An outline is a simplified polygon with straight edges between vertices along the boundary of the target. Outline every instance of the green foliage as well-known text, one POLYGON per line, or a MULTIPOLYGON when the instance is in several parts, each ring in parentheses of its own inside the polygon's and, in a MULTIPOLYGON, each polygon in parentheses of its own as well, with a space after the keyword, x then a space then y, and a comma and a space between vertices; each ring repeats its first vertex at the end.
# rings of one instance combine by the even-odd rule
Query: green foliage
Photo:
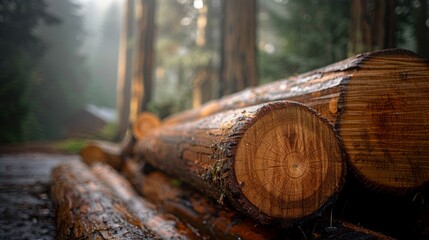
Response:
POLYGON ((67 131, 64 122, 76 110, 82 106, 85 100, 82 96, 86 82, 83 66, 83 58, 77 54, 81 33, 80 18, 77 14, 77 5, 70 0, 53 1, 43 0, 5 0, 0 2, 0 111, 0 142, 18 142, 30 140, 51 139, 63 136, 67 131), (55 12, 58 17, 53 16, 49 11, 55 12))
POLYGON ((71 154, 78 154, 83 147, 87 144, 87 140, 85 139, 68 139, 60 142, 56 143, 54 147, 62 152, 68 153, 71 154))
POLYGON ((263 41, 272 41, 275 49, 275 51, 271 53, 262 48, 259 54, 259 71, 261 82, 271 81, 294 74, 311 70, 346 58, 348 37, 350 2, 341 0, 333 0, 328 3, 320 0, 291 0, 287 1, 260 1, 262 13, 266 16, 267 25, 272 28, 267 31, 274 31, 274 35, 271 39, 265 40, 264 36, 271 35, 265 33, 263 28, 260 29, 260 35, 263 41))
POLYGON ((37 80, 35 76, 35 66, 34 62, 38 60, 44 49, 44 43, 34 34, 34 30, 41 20, 48 24, 58 22, 57 18, 47 12, 47 4, 45 0, 29 0, 25 1, 13 0, 5 0, 0 2, 0 99, 0 142, 17 142, 25 140, 28 136, 32 138, 42 133, 41 129, 35 130, 35 134, 30 133, 31 126, 38 128, 40 126, 34 115, 30 113, 31 107, 33 100, 30 94, 31 89, 37 80))
POLYGON ((117 131, 118 126, 117 123, 108 123, 110 124, 106 124, 104 128, 101 130, 100 134, 100 138, 108 140, 113 140, 117 131))

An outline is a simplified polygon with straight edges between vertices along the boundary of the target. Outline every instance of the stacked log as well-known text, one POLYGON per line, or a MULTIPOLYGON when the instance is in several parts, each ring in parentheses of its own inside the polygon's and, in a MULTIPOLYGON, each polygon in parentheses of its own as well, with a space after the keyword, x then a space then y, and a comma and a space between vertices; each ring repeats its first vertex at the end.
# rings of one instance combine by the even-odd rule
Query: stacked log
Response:
POLYGON ((52 177, 52 196, 56 207, 57 239, 198 239, 202 236, 192 230, 179 220, 168 214, 159 213, 152 204, 138 197, 127 181, 107 165, 98 163, 92 166, 91 170, 80 162, 75 161, 62 164, 53 170, 52 177))
MULTIPOLYGON (((61 166, 53 173, 53 197, 58 206, 57 222, 61 237, 128 237, 241 239, 329 239, 391 239, 383 235, 337 219, 354 220, 347 215, 360 216, 349 209, 364 209, 351 193, 358 191, 363 193, 361 198, 382 196, 377 204, 385 204, 389 209, 390 196, 408 201, 409 196, 421 192, 426 193, 429 179, 429 88, 429 62, 407 50, 394 49, 362 54, 329 66, 284 80, 248 89, 170 117, 160 125, 159 118, 143 113, 139 123, 134 123, 133 134, 126 138, 120 147, 98 142, 89 145, 81 151, 82 159, 91 167, 91 171, 81 166, 61 166), (115 170, 96 163, 106 163, 124 172, 131 183, 144 198, 138 196, 115 170), (95 215, 105 216, 100 212, 108 212, 124 229, 117 230, 113 223, 96 219, 95 215), (353 173, 344 189, 346 169, 353 173), (328 206, 338 207, 327 217, 328 206), (337 215, 333 212, 348 211, 337 215), (143 165, 147 171, 140 171, 143 165), (73 213, 66 216, 67 210, 73 213)), ((409 219, 416 223, 425 217, 421 217, 409 219)), ((394 231, 387 232, 402 237, 394 231)), ((407 234, 415 231, 407 228, 407 234)))
POLYGON ((101 141, 91 141, 84 146, 80 151, 80 155, 83 161, 89 165, 97 163, 103 162, 113 167, 118 170, 122 169, 123 160, 122 156, 123 148, 115 144, 109 142, 101 141))
POLYGON ((300 102, 309 106, 327 118, 336 128, 344 143, 346 151, 349 157, 349 166, 357 177, 366 185, 377 190, 397 192, 411 191, 425 186, 429 179, 429 147, 429 120, 429 62, 409 50, 392 49, 362 54, 320 69, 284 80, 266 84, 258 87, 250 88, 232 95, 208 103, 199 108, 174 115, 165 120, 164 125, 182 123, 201 118, 219 112, 262 103, 279 100, 288 100, 300 102))
POLYGON ((225 199, 236 209, 263 223, 271 222, 276 219, 286 225, 295 221, 316 216, 328 205, 332 203, 343 184, 345 169, 341 142, 330 124, 311 109, 299 103, 280 101, 219 113, 198 121, 158 128, 148 133, 145 138, 138 141, 134 149, 137 157, 157 168, 186 182, 216 199, 222 204, 225 199))
POLYGON ((85 165, 77 161, 72 161, 60 165, 53 170, 51 178, 52 198, 56 207, 57 239, 161 239, 153 232, 145 227, 142 222, 138 219, 127 209, 123 203, 114 198, 109 190, 102 186, 85 165))

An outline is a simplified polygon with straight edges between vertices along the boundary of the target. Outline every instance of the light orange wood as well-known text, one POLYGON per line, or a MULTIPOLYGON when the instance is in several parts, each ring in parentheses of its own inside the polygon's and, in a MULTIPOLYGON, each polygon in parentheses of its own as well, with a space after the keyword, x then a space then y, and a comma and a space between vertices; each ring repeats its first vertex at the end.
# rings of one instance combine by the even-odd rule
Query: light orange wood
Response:
POLYGON ((215 198, 221 203, 226 200, 239 210, 262 222, 268 222, 274 219, 279 219, 285 222, 298 220, 309 217, 322 210, 341 188, 344 176, 343 155, 340 142, 332 126, 326 120, 304 105, 292 102, 280 101, 224 112, 193 122, 159 128, 149 133, 145 138, 138 141, 135 147, 135 153, 142 160, 185 181, 215 198))
POLYGON ((148 132, 153 130, 161 125, 161 121, 158 116, 149 112, 143 112, 138 115, 137 119, 133 124, 133 135, 138 139, 140 139, 144 137, 148 132))
POLYGON ((398 49, 391 49, 375 52, 365 53, 320 69, 284 80, 271 83, 248 89, 212 102, 205 104, 200 108, 173 115, 164 121, 165 125, 190 121, 222 111, 277 100, 290 100, 304 103, 317 111, 328 119, 335 126, 344 142, 349 159, 349 165, 358 178, 368 186, 380 190, 394 191, 398 193, 424 187, 429 180, 429 65, 428 60, 424 59, 410 51, 398 49))
POLYGON ((119 171, 122 167, 123 160, 122 159, 122 151, 119 145, 113 143, 101 141, 90 141, 86 146, 81 149, 80 154, 81 158, 86 164, 91 165, 95 163, 103 162, 113 167, 119 171))

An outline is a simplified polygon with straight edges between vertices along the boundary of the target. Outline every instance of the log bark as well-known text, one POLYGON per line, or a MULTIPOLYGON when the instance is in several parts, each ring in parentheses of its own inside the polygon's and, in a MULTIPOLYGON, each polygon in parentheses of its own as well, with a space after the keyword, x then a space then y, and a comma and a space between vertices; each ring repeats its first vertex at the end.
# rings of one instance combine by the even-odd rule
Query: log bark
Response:
POLYGON ((123 149, 118 145, 112 143, 100 141, 90 141, 85 147, 81 149, 80 154, 81 158, 86 164, 91 165, 95 163, 105 163, 113 167, 118 170, 122 170, 123 159, 122 157, 123 153, 123 149))
POLYGON ((200 239, 205 237, 196 232, 195 232, 180 220, 169 214, 165 213, 161 213, 157 211, 155 205, 140 197, 135 191, 128 181, 116 171, 107 165, 99 163, 100 164, 94 164, 91 168, 92 173, 115 194, 116 197, 125 203, 128 208, 142 223, 158 235, 163 239, 200 239))
POLYGON ((108 189, 104 187, 83 163, 79 161, 70 161, 60 165, 53 170, 51 178, 51 186, 52 198, 56 208, 57 239, 162 239, 145 227, 142 222, 129 211, 123 203, 114 197, 108 189))
POLYGON ((274 220, 279 220, 286 223, 312 216, 323 210, 341 188, 344 176, 343 155, 340 141, 331 125, 308 107, 297 103, 280 101, 220 113, 198 121, 156 129, 152 131, 143 139, 137 142, 135 149, 136 156, 155 167, 177 177, 216 198, 220 204, 225 198, 237 209, 264 223, 274 220))
POLYGON ((176 179, 170 177, 159 171, 155 171, 143 174, 140 167, 136 161, 132 160, 128 160, 124 166, 124 173, 139 193, 150 201, 156 203, 157 207, 176 216, 200 230, 214 239, 251 239, 256 240, 261 239, 279 239, 283 231, 277 228, 259 224, 235 211, 223 208, 215 202, 203 196, 198 192, 176 179))
POLYGON ((148 132, 160 126, 161 124, 161 120, 155 115, 149 112, 144 112, 140 113, 136 120, 133 124, 133 134, 136 139, 140 139, 144 137, 148 132))
POLYGON ((398 49, 387 50, 362 54, 335 64, 304 74, 281 81, 270 83, 246 90, 203 105, 201 108, 185 112, 171 117, 165 121, 165 125, 184 122, 210 115, 221 111, 278 100, 290 100, 303 103, 313 108, 327 118, 336 128, 343 140, 349 159, 349 165, 357 177, 366 185, 373 189, 389 191, 398 193, 423 187, 429 180, 429 162, 425 160, 429 157, 429 138, 429 120, 429 66, 428 61, 409 51, 398 49))

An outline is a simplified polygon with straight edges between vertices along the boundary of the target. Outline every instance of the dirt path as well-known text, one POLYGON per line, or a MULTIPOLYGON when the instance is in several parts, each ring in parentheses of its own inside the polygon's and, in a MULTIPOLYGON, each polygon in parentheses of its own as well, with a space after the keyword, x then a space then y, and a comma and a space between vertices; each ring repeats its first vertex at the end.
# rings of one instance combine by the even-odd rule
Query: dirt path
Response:
POLYGON ((51 169, 58 164, 62 162, 77 159, 77 156, 69 155, 29 153, 23 154, 10 154, 0 155, 0 239, 55 239, 55 231, 54 214, 49 195, 49 180, 51 169))

